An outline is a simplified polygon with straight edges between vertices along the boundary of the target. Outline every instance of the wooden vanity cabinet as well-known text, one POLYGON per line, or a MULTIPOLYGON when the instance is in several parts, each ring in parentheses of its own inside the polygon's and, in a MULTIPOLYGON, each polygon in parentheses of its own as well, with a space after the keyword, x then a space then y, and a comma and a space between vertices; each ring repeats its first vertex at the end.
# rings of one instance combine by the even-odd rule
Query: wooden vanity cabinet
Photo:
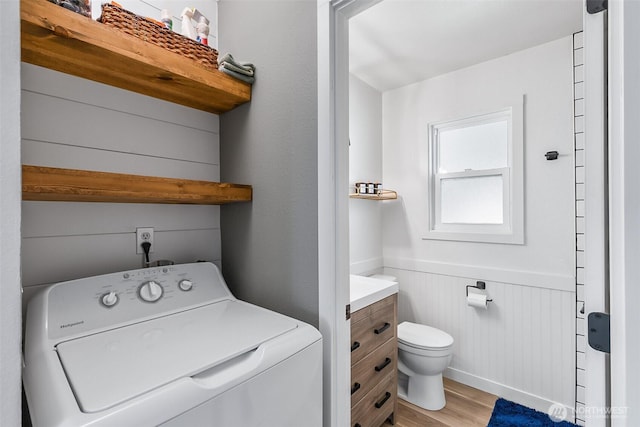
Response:
POLYGON ((379 427, 388 419, 394 424, 394 416, 397 410, 397 294, 394 294, 359 310, 353 313, 351 319, 351 427, 379 427))

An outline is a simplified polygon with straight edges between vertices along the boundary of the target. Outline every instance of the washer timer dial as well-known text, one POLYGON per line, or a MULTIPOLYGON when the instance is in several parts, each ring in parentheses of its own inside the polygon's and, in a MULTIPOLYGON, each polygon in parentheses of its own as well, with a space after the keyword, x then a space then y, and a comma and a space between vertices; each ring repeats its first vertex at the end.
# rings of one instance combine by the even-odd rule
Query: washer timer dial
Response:
POLYGON ((144 283, 139 287, 138 293, 140 297, 143 301, 150 302, 157 302, 163 295, 163 289, 161 285, 155 281, 151 280, 144 283))

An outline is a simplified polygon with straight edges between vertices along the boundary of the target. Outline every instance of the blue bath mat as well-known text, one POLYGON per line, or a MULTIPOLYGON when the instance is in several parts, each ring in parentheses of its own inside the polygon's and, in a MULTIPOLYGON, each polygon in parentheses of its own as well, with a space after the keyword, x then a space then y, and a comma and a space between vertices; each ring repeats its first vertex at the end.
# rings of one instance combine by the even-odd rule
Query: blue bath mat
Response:
POLYGON ((487 427, 518 427, 522 426, 531 427, 573 427, 576 425, 566 421, 554 422, 547 413, 543 413, 504 399, 500 398, 496 402, 489 423, 487 427))

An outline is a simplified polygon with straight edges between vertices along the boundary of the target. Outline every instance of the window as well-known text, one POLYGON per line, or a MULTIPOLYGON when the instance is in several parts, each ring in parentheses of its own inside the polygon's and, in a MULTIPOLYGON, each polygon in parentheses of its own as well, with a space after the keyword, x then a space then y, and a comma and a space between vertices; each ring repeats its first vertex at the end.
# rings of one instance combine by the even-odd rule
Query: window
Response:
POLYGON ((459 240, 498 243, 523 243, 522 146, 522 104, 486 114, 429 125, 429 168, 430 220, 427 239, 459 240))

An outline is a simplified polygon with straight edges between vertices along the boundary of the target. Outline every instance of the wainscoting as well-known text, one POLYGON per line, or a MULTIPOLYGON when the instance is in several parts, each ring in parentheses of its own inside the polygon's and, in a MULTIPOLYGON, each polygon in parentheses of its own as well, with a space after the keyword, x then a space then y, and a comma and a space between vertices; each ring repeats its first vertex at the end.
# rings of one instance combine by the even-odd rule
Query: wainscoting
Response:
POLYGON ((399 322, 406 320, 430 325, 441 329, 452 335, 455 341, 453 358, 450 367, 445 373, 447 377, 538 410, 546 412, 551 404, 559 403, 573 409, 575 380, 575 292, 563 290, 535 287, 518 284, 486 281, 486 293, 493 299, 487 310, 466 306, 465 287, 483 278, 470 278, 385 267, 384 272, 397 277, 399 282, 399 322))

